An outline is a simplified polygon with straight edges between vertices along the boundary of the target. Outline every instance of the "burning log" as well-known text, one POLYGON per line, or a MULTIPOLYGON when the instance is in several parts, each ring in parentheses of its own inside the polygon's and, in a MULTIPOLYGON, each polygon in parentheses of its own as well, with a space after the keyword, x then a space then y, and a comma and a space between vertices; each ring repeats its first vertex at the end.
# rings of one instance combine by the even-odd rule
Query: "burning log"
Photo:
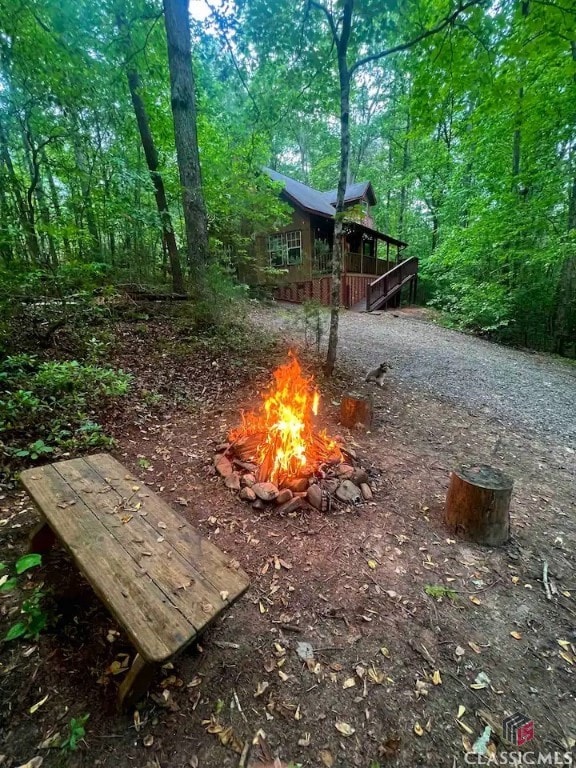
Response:
POLYGON ((487 465, 473 467, 463 466, 452 472, 446 503, 445 516, 446 523, 453 531, 474 542, 491 546, 500 546, 508 540, 510 531, 510 518, 509 511, 513 482, 510 478, 498 470, 487 465))
POLYGON ((259 482, 270 481, 281 487, 283 483, 296 478, 311 476, 322 463, 341 462, 342 454, 337 442, 324 431, 317 431, 314 424, 320 397, 313 385, 312 380, 303 376, 301 368, 294 356, 289 363, 278 368, 274 373, 274 381, 266 393, 260 411, 243 414, 242 425, 230 432, 231 452, 240 460, 254 460, 259 466, 257 476, 259 482))

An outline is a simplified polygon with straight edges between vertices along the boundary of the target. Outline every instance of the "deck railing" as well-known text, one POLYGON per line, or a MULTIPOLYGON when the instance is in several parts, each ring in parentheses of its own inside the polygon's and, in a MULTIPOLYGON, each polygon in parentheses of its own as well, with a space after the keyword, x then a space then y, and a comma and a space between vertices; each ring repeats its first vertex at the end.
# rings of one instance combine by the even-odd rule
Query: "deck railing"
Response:
POLYGON ((377 275, 383 275, 390 269, 391 263, 386 260, 364 255, 360 253, 346 252, 344 262, 344 271, 350 273, 377 275))
MULTIPOLYGON (((347 252, 344 254, 343 271, 349 273, 382 276, 394 266, 394 262, 389 261, 364 255, 360 253, 347 252)), ((331 253, 315 253, 313 261, 313 274, 317 276, 331 273, 332 258, 331 253)))
POLYGON ((370 311, 387 298, 393 295, 405 284, 416 277, 418 270, 418 260, 415 256, 402 262, 392 269, 384 274, 368 286, 366 300, 366 310, 370 311))

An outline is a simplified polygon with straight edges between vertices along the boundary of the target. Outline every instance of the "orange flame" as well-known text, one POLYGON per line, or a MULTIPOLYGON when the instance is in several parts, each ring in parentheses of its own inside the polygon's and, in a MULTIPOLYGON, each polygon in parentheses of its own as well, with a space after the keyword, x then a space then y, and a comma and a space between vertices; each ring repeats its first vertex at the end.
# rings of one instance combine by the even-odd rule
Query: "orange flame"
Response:
POLYGON ((342 460, 342 454, 336 441, 329 437, 325 430, 318 432, 314 430, 314 418, 317 414, 320 398, 311 378, 304 377, 298 360, 293 355, 288 363, 276 369, 273 374, 274 379, 264 396, 262 405, 258 412, 242 413, 242 425, 230 432, 229 439, 234 443, 246 445, 253 441, 252 457, 259 463, 259 481, 268 480, 279 485, 292 478, 311 475, 321 462, 338 462, 342 460))

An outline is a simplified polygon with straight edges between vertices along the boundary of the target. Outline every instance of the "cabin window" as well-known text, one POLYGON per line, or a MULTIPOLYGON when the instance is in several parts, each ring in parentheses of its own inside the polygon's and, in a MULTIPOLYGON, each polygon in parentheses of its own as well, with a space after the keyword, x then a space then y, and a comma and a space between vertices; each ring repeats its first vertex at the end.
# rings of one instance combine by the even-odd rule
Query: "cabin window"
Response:
POLYGON ((297 265, 302 264, 302 252, 301 231, 298 230, 289 232, 270 235, 267 242, 268 253, 271 266, 280 267, 284 266, 297 265))

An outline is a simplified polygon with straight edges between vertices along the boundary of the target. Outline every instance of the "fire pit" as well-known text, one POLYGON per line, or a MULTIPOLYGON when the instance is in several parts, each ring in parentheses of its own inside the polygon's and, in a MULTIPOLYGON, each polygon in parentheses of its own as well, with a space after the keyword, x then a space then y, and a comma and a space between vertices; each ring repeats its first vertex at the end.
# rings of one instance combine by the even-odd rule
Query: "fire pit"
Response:
POLYGON ((297 510, 307 502, 321 511, 329 511, 333 498, 345 504, 357 504, 373 497, 367 472, 356 465, 355 452, 346 449, 338 438, 332 437, 317 425, 320 396, 311 377, 304 376, 300 365, 295 356, 291 354, 289 362, 274 371, 272 381, 257 411, 242 414, 242 423, 230 432, 228 442, 220 447, 214 459, 216 470, 224 479, 227 487, 238 492, 241 499, 250 503, 258 510, 273 502, 284 512, 297 510))

